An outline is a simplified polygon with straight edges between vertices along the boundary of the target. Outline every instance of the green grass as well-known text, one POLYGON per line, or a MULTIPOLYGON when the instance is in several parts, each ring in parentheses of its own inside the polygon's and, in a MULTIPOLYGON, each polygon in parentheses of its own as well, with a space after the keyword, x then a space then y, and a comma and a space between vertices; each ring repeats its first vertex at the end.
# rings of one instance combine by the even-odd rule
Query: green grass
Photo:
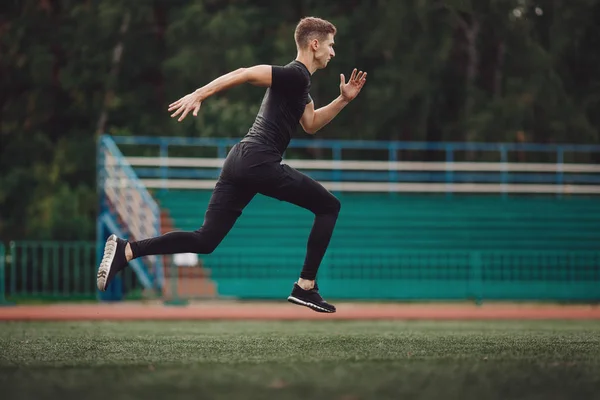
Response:
POLYGON ((260 322, 79 322, 75 323, 0 323, 0 397, 8 399, 132 399, 136 398, 219 399, 448 399, 540 399, 593 398, 600 393, 600 324, 592 322, 260 322))

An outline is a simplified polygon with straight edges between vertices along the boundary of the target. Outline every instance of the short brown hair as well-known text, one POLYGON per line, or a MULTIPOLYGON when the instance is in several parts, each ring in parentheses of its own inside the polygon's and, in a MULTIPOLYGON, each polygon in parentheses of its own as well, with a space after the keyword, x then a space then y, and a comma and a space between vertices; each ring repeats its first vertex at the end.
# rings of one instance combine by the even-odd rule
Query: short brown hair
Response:
POLYGON ((305 17, 300 20, 296 28, 294 36, 295 37, 296 45, 300 48, 304 47, 314 38, 322 40, 329 34, 336 35, 336 27, 331 22, 315 17, 305 17))

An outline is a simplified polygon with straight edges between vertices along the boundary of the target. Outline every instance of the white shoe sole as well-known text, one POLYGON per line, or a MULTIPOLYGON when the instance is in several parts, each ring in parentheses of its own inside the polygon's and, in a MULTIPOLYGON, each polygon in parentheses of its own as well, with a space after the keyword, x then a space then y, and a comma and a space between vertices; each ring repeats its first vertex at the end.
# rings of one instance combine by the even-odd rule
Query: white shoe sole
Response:
POLYGON ((320 311, 328 313, 333 313, 336 312, 332 310, 328 310, 324 308, 311 303, 307 302, 304 301, 292 296, 288 296, 288 301, 296 304, 301 305, 320 311))
POLYGON ((105 244, 104 253, 97 274, 97 286, 100 291, 105 291, 108 278, 113 261, 116 254, 117 246, 117 236, 113 234, 110 235, 105 244))

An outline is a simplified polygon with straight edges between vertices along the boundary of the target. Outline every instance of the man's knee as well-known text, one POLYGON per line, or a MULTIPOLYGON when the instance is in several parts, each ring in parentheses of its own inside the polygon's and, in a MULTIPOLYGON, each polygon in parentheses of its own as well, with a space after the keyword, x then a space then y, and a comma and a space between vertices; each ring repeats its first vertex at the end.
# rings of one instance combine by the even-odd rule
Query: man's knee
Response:
POLYGON ((240 211, 220 210, 211 209, 209 205, 202 227, 195 231, 195 241, 198 254, 211 254, 217 248, 228 233, 241 213, 240 211))
POLYGON ((196 254, 211 254, 218 246, 223 239, 224 235, 213 232, 205 227, 203 227, 194 232, 195 243, 194 244, 196 254))
POLYGON ((341 209, 341 204, 340 200, 333 196, 333 202, 332 207, 333 209, 335 214, 338 215, 341 209))
POLYGON ((321 208, 320 213, 323 214, 333 215, 337 217, 340 211, 341 207, 341 202, 334 195, 330 194, 326 200, 321 204, 321 208))
POLYGON ((210 243, 204 247, 204 252, 201 254, 211 254, 215 251, 218 246, 218 244, 216 243, 210 243))

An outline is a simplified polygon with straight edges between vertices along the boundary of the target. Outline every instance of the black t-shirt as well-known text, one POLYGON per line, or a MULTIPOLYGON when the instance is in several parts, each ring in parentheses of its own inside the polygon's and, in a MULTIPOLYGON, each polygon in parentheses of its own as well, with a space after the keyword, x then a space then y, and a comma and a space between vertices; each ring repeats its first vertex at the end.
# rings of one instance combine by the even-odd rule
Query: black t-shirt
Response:
POLYGON ((262 144, 274 148, 281 154, 285 151, 295 130, 299 127, 299 122, 305 108, 312 100, 309 94, 311 83, 311 76, 305 65, 295 60, 284 66, 272 66, 272 79, 271 86, 267 89, 257 116, 251 128, 242 141, 262 144))

